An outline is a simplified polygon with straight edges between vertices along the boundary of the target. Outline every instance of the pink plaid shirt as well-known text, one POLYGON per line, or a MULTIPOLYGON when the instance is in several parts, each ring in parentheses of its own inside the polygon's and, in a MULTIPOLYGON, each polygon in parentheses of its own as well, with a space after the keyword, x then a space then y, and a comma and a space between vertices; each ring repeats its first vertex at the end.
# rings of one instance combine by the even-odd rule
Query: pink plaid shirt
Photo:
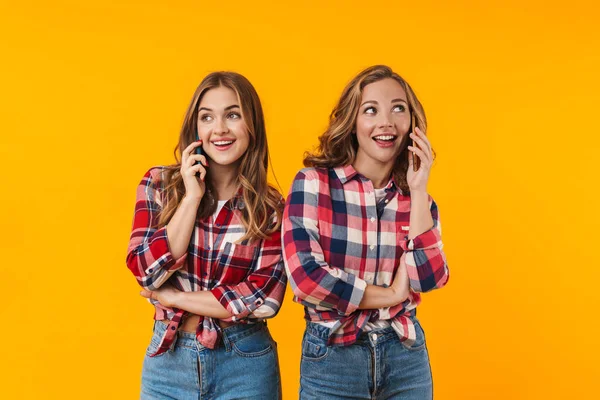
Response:
POLYGON ((293 182, 285 207, 282 232, 287 273, 296 301, 305 305, 305 319, 324 325, 330 329, 329 343, 336 345, 349 345, 355 342, 368 323, 382 320, 389 321, 401 340, 410 345, 416 337, 412 316, 421 300, 420 293, 440 288, 446 284, 449 275, 441 239, 441 226, 436 203, 430 198, 430 208, 434 223, 432 229, 408 240, 411 202, 410 195, 401 192, 392 179, 385 188, 386 196, 376 203, 373 183, 349 166, 329 169, 307 168, 300 171, 293 182), (402 262, 406 265, 411 289, 409 299, 395 306, 376 310, 358 310, 367 284, 387 287, 392 283, 395 272, 402 262))

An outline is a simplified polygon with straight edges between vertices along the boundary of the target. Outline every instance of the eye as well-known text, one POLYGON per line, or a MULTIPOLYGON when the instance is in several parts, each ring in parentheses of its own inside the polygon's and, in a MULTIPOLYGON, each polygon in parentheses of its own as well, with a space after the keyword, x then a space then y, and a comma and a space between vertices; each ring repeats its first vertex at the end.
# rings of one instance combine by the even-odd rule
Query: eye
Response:
POLYGON ((202 114, 199 119, 203 122, 211 122, 213 118, 212 117, 211 115, 207 114, 202 114))
POLYGON ((364 111, 365 114, 376 114, 376 110, 375 107, 371 106, 369 107, 367 107, 364 111))
POLYGON ((229 113, 227 117, 230 119, 240 119, 241 117, 241 115, 237 112, 233 112, 229 113))
POLYGON ((397 112, 404 112, 406 109, 404 105, 396 105, 394 106, 392 111, 397 112))

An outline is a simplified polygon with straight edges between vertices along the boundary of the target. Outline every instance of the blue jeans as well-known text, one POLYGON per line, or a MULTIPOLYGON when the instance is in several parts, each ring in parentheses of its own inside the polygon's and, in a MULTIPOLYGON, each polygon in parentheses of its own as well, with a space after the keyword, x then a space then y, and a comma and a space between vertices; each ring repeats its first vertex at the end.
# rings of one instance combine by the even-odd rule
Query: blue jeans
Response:
POLYGON ((327 346, 328 329, 308 321, 302 345, 300 400, 316 399, 320 400, 335 399, 393 399, 426 400, 432 399, 432 379, 428 353, 426 347, 424 333, 418 321, 415 318, 416 342, 409 347, 401 342, 391 327, 362 334, 356 343, 349 346, 327 346))
POLYGON ((180 332, 172 349, 160 355, 153 357, 147 356, 157 350, 161 339, 166 329, 166 325, 157 321, 154 326, 154 333, 143 364, 141 395, 141 400, 168 399, 277 399, 281 398, 281 384, 276 346, 265 324, 261 322, 254 324, 237 324, 223 329, 223 341, 214 349, 209 349, 199 344, 192 333, 180 332))

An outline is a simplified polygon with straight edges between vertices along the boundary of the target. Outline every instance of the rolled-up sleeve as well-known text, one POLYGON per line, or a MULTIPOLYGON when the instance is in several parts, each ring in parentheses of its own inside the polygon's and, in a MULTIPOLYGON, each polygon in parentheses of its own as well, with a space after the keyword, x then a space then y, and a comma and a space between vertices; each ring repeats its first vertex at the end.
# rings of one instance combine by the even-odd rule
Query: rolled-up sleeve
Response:
POLYGON ((400 241, 400 245, 403 251, 400 262, 406 264, 406 268, 408 275, 411 289, 415 292, 426 292, 443 287, 447 282, 449 278, 449 272, 448 267, 443 249, 443 245, 441 237, 441 223, 439 217, 438 207, 434 201, 430 198, 430 207, 432 218, 434 223, 431 229, 417 236, 411 240, 406 236, 400 241))
POLYGON ((126 260, 126 264, 142 287, 149 290, 156 290, 177 270, 183 266, 188 253, 175 260, 169 248, 169 243, 165 227, 157 228, 158 215, 161 209, 160 194, 157 182, 161 172, 161 168, 153 168, 146 173, 137 188, 135 211, 126 260))
POLYGON ((265 319, 273 317, 278 313, 283 301, 287 280, 282 256, 281 241, 281 234, 278 229, 267 239, 261 240, 256 261, 256 268, 240 283, 233 285, 223 285, 210 290, 215 297, 232 315, 230 320, 237 321, 244 319, 265 319))

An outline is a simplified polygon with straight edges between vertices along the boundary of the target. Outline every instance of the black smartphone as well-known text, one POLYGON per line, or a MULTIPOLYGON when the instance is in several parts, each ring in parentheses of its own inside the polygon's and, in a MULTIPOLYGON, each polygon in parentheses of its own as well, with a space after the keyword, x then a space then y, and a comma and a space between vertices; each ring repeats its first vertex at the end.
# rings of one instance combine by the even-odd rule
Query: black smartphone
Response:
MULTIPOLYGON (((198 146, 197 146, 194 151, 196 155, 204 155, 202 144, 198 146)), ((196 174, 196 177, 200 178, 200 174, 198 171, 196 174)), ((197 141, 201 140, 200 139, 198 133, 196 137, 197 141)), ((201 161, 196 161, 195 165, 199 164, 200 162, 201 161)))
MULTIPOLYGON (((413 152, 411 152, 412 159, 413 163, 413 171, 418 171, 420 167, 420 158, 413 152)), ((413 112, 411 116, 411 133, 412 131, 415 135, 416 134, 415 129, 417 127, 415 114, 413 110, 413 112)), ((418 145, 414 142, 416 141, 412 140, 412 146, 418 148, 418 145)))
MULTIPOLYGON (((195 154, 199 155, 203 155, 204 153, 202 147, 202 145, 201 145, 195 148, 195 154)), ((196 137, 197 142, 198 141, 200 140, 199 135, 196 136, 196 137)), ((198 163, 197 161, 196 164, 198 163)))

